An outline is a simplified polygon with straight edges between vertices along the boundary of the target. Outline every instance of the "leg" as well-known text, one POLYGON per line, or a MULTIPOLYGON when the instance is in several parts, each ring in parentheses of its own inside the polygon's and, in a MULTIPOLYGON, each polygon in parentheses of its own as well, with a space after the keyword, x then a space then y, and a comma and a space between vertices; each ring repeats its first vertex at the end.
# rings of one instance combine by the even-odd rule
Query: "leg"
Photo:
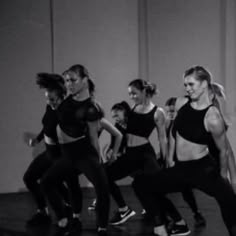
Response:
POLYGON ((109 211, 110 203, 109 191, 107 179, 105 171, 103 167, 99 162, 99 159, 96 153, 90 152, 86 157, 77 161, 76 164, 78 168, 91 182, 94 186, 97 198, 97 204, 96 208, 97 216, 97 223, 98 227, 102 228, 106 228, 107 227, 109 211))
POLYGON ((172 232, 176 234, 176 232, 181 233, 185 235, 189 234, 190 232, 185 222, 177 210, 174 206, 169 200, 164 197, 165 193, 173 192, 177 192, 182 190, 186 188, 185 175, 183 169, 178 166, 169 169, 158 171, 154 174, 144 175, 137 176, 134 181, 133 186, 135 191, 142 203, 148 214, 155 219, 155 225, 154 231, 158 234, 163 235, 167 235, 167 232, 165 228, 165 215, 171 215, 174 220, 176 221, 173 228, 172 227, 172 232))
POLYGON ((58 191, 58 186, 60 186, 67 177, 71 175, 71 173, 74 169, 72 162, 68 159, 62 158, 55 162, 54 163, 52 167, 51 167, 43 177, 41 181, 41 185, 47 195, 49 201, 58 218, 59 219, 66 218, 66 214, 63 203, 62 198, 58 191))
POLYGON ((232 236, 236 236, 236 196, 233 191, 230 184, 227 180, 225 180, 220 176, 218 171, 214 169, 210 169, 207 165, 202 174, 202 178, 197 181, 196 186, 197 187, 201 190, 209 195, 214 197, 216 200, 219 206, 221 211, 222 217, 230 235, 232 236))
POLYGON ((72 205, 72 207, 73 213, 78 214, 80 214, 82 210, 82 191, 80 186, 79 179, 78 171, 75 171, 75 170, 71 172, 71 174, 65 181, 68 187, 67 188, 67 193, 69 196, 69 201, 72 205))
POLYGON ((197 204, 196 199, 194 195, 193 189, 189 188, 188 188, 182 192, 183 199, 184 199, 187 204, 188 204, 194 215, 195 222, 195 226, 200 227, 200 226, 204 226, 206 225, 206 221, 199 210, 197 204))
POLYGON ((46 202, 43 191, 40 187, 39 181, 42 177, 45 172, 49 169, 52 164, 52 162, 48 157, 46 152, 43 152, 33 160, 25 173, 23 177, 24 182, 26 186, 32 194, 39 210, 45 210, 46 206, 46 202))

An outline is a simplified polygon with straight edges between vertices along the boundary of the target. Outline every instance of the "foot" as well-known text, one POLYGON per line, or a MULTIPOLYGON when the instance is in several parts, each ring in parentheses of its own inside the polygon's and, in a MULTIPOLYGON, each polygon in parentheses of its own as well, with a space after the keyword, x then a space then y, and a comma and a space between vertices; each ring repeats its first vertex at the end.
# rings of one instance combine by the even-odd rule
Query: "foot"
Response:
POLYGON ((94 199, 90 206, 89 205, 88 210, 95 210, 96 208, 96 199, 94 199))
POLYGON ((141 213, 141 219, 144 221, 142 222, 151 223, 153 221, 153 217, 150 215, 143 209, 141 213))
POLYGON ((158 236, 168 236, 168 233, 165 226, 163 225, 158 226, 154 227, 153 234, 153 235, 158 236))
POLYGON ((100 236, 108 236, 107 231, 108 230, 98 230, 98 231, 97 235, 100 236))
POLYGON ((51 235, 56 236, 65 236, 66 232, 67 234, 68 226, 62 227, 61 227, 57 225, 56 226, 54 233, 51 235))
POLYGON ((69 224, 67 232, 66 231, 65 236, 80 235, 80 234, 82 230, 82 224, 79 218, 72 218, 72 219, 69 224))
POLYGON ((71 206, 69 205, 65 205, 65 208, 66 216, 68 219, 72 219, 73 215, 73 210, 71 206))
POLYGON ((136 214, 136 212, 129 208, 125 211, 117 211, 110 221, 110 224, 113 225, 118 225, 123 223, 127 221, 128 219, 136 214))
POLYGON ((182 236, 189 235, 191 232, 186 224, 182 225, 180 225, 175 223, 170 230, 170 236, 182 236))
POLYGON ((200 212, 196 213, 194 216, 195 222, 195 226, 198 227, 202 227, 206 226, 206 220, 205 219, 200 212))
POLYGON ((32 216, 32 218, 27 221, 27 225, 30 226, 45 225, 50 224, 51 222, 51 217, 47 214, 43 212, 39 212, 41 211, 37 212, 32 216))

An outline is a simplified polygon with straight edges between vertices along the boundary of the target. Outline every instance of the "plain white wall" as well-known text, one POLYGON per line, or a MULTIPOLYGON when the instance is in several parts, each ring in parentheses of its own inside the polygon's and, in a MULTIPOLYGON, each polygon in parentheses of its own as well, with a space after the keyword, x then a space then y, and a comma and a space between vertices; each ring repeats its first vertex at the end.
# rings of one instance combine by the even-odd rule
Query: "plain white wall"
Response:
MULTIPOLYGON (((52 57, 53 57, 55 72, 61 73, 69 66, 76 63, 84 64, 89 70, 97 85, 97 98, 103 105, 109 118, 111 104, 127 98, 127 83, 140 74, 146 79, 156 82, 160 90, 160 96, 154 99, 161 107, 169 96, 182 94, 182 82, 181 78, 184 70, 193 64, 202 64, 209 67, 217 81, 225 85, 228 98, 227 110, 233 123, 230 135, 234 150, 236 145, 235 130, 235 91, 236 87, 235 74, 235 0, 224 1, 220 0, 120 0, 60 0, 54 1, 53 11, 54 35, 54 54, 52 56, 49 0, 40 1, 14 0, 1 0, 0 5, 0 34, 1 38, 0 51, 1 90, 0 94, 1 108, 0 129, 1 133, 0 140, 0 192, 14 192, 24 187, 22 179, 23 174, 35 153, 23 143, 22 137, 23 131, 31 131, 37 133, 41 127, 41 120, 45 107, 43 92, 39 90, 35 84, 35 73, 42 71, 52 71, 52 57)), ((108 137, 103 137, 101 142, 106 142, 108 137)))

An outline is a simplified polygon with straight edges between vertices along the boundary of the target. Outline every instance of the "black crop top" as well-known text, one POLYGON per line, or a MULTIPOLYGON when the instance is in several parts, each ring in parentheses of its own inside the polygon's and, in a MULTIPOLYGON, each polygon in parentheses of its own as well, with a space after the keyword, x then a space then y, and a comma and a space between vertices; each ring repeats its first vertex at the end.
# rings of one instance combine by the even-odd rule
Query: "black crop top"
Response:
POLYGON ((95 121, 101 119, 102 115, 101 110, 95 102, 90 98, 87 99, 83 101, 77 101, 72 98, 72 96, 68 96, 61 104, 57 110, 58 116, 58 120, 60 128, 68 135, 74 138, 80 137, 81 136, 86 135, 87 131, 87 122, 90 122, 95 121))
POLYGON ((47 136, 51 138, 55 141, 57 141, 57 137, 56 128, 58 120, 57 121, 57 116, 56 111, 55 111, 48 105, 47 105, 45 114, 44 115, 42 119, 43 129, 43 133, 47 136))
POLYGON ((128 117, 127 128, 127 133, 130 134, 147 138, 150 136, 153 130, 156 126, 154 115, 157 109, 157 106, 154 106, 154 107, 152 110, 147 113, 140 113, 134 112, 134 110, 135 106, 130 112, 128 117))
POLYGON ((208 110, 212 105, 211 105, 206 108, 201 110, 197 110, 191 107, 190 101, 187 102, 187 103, 182 106, 178 112, 173 125, 172 133, 174 137, 176 136, 176 132, 185 139, 190 141, 191 142, 199 144, 207 145, 209 141, 211 135, 206 129, 204 123, 204 119, 206 114, 208 110))

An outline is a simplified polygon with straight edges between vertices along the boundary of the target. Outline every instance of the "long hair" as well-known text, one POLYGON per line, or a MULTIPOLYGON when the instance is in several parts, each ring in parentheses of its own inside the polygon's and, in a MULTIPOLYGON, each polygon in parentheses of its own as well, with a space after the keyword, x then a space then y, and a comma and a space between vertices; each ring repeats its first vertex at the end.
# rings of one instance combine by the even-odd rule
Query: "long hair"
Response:
POLYGON ((36 80, 36 84, 41 88, 46 89, 50 91, 55 91, 60 98, 63 98, 66 94, 66 89, 64 83, 63 77, 58 74, 51 73, 47 73, 43 72, 41 73, 37 73, 36 80))

